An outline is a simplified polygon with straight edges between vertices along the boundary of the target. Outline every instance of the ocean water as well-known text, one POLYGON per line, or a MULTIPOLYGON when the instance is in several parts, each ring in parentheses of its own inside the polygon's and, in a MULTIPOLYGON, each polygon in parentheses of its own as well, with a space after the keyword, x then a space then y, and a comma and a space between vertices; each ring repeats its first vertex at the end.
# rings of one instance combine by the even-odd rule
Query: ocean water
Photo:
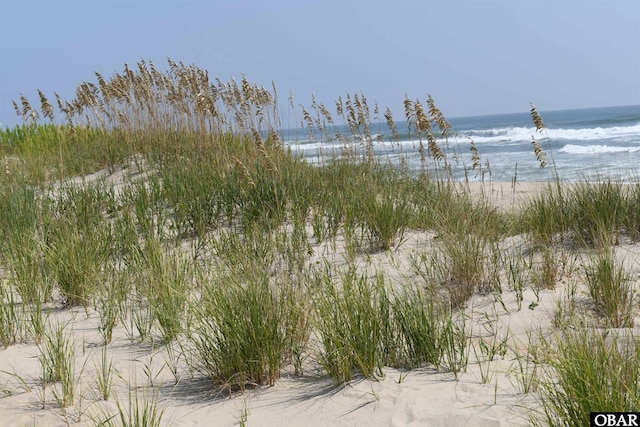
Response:
MULTIPOLYGON (((540 112, 546 128, 543 132, 536 132, 529 111, 513 114, 448 118, 453 130, 446 140, 440 136, 437 141, 447 153, 447 161, 455 178, 459 179, 505 181, 511 181, 515 176, 518 181, 543 181, 553 179, 555 172, 564 181, 597 181, 609 178, 630 181, 640 180, 640 105, 616 107, 540 112), (533 149, 532 135, 546 152, 547 166, 541 169, 533 149), (471 169, 471 139, 481 159, 482 171, 471 169)), ((344 152, 344 148, 362 153, 366 152, 366 143, 362 135, 355 135, 343 126, 320 131, 316 129, 309 129, 289 131, 283 135, 287 146, 312 162, 320 162, 344 152), (336 131, 349 136, 347 144, 344 137, 335 138, 336 131)), ((408 134, 406 122, 397 122, 399 140, 394 141, 386 124, 374 123, 370 127, 375 155, 380 161, 403 165, 418 173, 423 167, 429 170, 435 170, 434 160, 430 157, 423 163, 420 156, 420 142, 417 136, 408 134)))

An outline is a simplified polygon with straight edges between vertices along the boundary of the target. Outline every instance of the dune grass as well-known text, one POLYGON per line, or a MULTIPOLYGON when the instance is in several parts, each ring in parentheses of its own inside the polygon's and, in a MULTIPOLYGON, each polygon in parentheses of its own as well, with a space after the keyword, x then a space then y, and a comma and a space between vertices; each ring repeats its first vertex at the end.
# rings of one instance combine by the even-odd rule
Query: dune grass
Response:
POLYGON ((607 411, 615 412, 636 411, 640 404, 640 391, 638 383, 639 370, 638 355, 638 337, 620 335, 615 330, 604 335, 596 331, 570 329, 561 332, 556 344, 547 341, 543 344, 549 349, 547 377, 541 383, 540 397, 542 404, 542 412, 532 420, 534 425, 567 426, 583 426, 589 423, 590 412, 607 411))
MULTIPOLYGON (((234 392, 274 384, 289 367, 298 375, 319 371, 339 386, 358 377, 381 379, 386 367, 439 369, 459 379, 468 366, 471 348, 490 362, 486 347, 473 347, 465 311, 474 295, 491 295, 498 301, 509 290, 514 292, 519 311, 526 291, 554 290, 568 273, 566 260, 570 251, 594 251, 581 276, 606 327, 632 327, 636 306, 628 275, 611 253, 622 240, 638 241, 640 187, 613 181, 567 184, 557 180, 516 210, 505 212, 471 196, 450 171, 457 158, 450 125, 431 97, 424 101, 405 99, 405 117, 416 140, 422 164, 417 172, 403 167, 401 150, 397 147, 398 164, 374 156, 375 127, 386 126, 393 138, 397 133, 390 109, 385 111, 383 124, 370 122, 381 113, 361 92, 337 99, 334 114, 322 103, 302 108, 303 127, 318 140, 337 140, 344 146, 339 155, 305 159, 293 155, 282 142, 283 128, 275 88, 266 89, 246 81, 212 82, 205 70, 169 60, 169 71, 163 73, 144 61, 107 79, 96 72, 97 84, 83 82, 72 100, 56 99, 61 119, 42 93, 40 113, 24 97, 16 108, 26 123, 0 132, 0 252, 0 344, 7 346, 29 341, 40 345, 44 385, 62 382, 61 407, 74 404, 74 370, 58 361, 60 353, 73 360, 73 348, 60 328, 52 334, 45 308, 96 310, 100 318, 98 327, 105 355, 116 328, 123 327, 133 345, 183 346, 190 371, 210 378, 213 387, 234 392), (428 244, 415 249, 410 279, 391 279, 382 271, 367 271, 381 253, 394 257, 412 234, 428 235, 428 244), (522 251, 505 249, 505 239, 524 235, 522 251)), ((534 365, 546 364, 555 375, 532 378, 522 357, 520 385, 527 394, 538 387, 546 424, 554 425, 575 414, 572 401, 583 409, 592 404, 588 391, 576 395, 571 387, 582 387, 577 379, 611 374, 625 365, 620 348, 606 346, 590 337, 565 332, 567 339, 547 343, 548 358, 534 365), (587 355, 585 340, 597 349, 595 358, 584 358, 573 373, 570 360, 587 355)), ((163 414, 154 397, 146 402, 132 390, 127 403, 117 399, 118 414, 103 423, 119 421, 124 425, 159 424, 163 414)), ((634 388, 625 382, 625 389, 597 407, 623 409, 634 388)), ((97 386, 103 399, 112 395, 110 366, 101 372, 97 386)), ((541 166, 553 165, 553 155, 534 139, 533 150, 541 166)), ((542 118, 532 106, 532 118, 537 131, 544 133, 542 118)), ((480 164, 476 148, 472 166, 462 165, 468 176, 480 164)), ((610 390, 615 386, 598 378, 595 386, 610 390)), ((635 374, 632 366, 620 381, 635 374)))

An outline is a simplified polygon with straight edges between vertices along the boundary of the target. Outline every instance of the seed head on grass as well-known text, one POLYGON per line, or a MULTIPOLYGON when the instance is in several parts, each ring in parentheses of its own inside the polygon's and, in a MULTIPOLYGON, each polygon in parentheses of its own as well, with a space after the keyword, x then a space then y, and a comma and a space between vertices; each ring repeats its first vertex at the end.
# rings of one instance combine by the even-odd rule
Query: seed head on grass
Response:
POLYGON ((404 106, 404 110, 405 116, 408 126, 409 134, 411 129, 412 124, 416 124, 416 114, 415 110, 414 103, 413 101, 409 99, 407 95, 405 95, 404 106))
POLYGON ((542 130, 546 129, 546 127, 541 116, 538 111, 536 106, 532 103, 530 103, 531 108, 530 111, 531 116, 534 124, 536 128, 536 131, 541 132, 542 132, 542 130))
POLYGON ((399 140, 399 135, 398 133, 396 124, 393 118, 393 115, 389 107, 387 107, 384 116, 387 124, 392 133, 392 138, 395 142, 399 140))
POLYGON ((417 99, 413 104, 414 109, 415 113, 416 123, 416 127, 417 131, 431 133, 431 126, 429 120, 421 103, 417 99))
POLYGON ((533 144, 535 154, 540 166, 540 168, 544 168, 545 167, 547 163, 546 158, 546 154, 539 143, 537 141, 533 135, 532 137, 532 146, 533 144))
POLYGON ((43 116, 53 122, 54 120, 54 111, 53 107, 49 102, 45 95, 44 94, 41 90, 37 90, 41 101, 41 110, 43 114, 43 116))
POLYGON ((251 187, 255 187, 256 185, 253 179, 252 178, 250 173, 247 168, 238 158, 234 156, 232 159, 234 162, 237 169, 240 173, 242 177, 246 180, 251 187))
POLYGON ((470 142, 470 150, 472 154, 471 161, 472 159, 472 170, 480 170, 481 166, 481 160, 477 147, 474 142, 471 138, 469 138, 470 142))
POLYGON ((445 158, 445 154, 431 132, 430 131, 427 135, 429 149, 433 156, 434 160, 444 160, 445 158))
POLYGON ((443 135, 446 136, 448 131, 451 130, 451 126, 442 112, 436 105, 430 94, 428 97, 427 104, 429 109, 429 113, 431 117, 431 120, 435 122, 438 126, 443 135))

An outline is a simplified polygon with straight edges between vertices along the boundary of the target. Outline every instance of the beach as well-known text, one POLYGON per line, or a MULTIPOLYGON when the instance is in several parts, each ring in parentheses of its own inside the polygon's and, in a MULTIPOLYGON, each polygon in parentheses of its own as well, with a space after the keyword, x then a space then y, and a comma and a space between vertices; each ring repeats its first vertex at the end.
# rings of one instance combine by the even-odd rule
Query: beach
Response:
MULTIPOLYGON (((531 418, 540 408, 535 385, 526 382, 536 367, 527 356, 540 337, 552 335, 558 330, 553 324, 560 303, 565 300, 571 284, 578 286, 577 300, 587 301, 579 275, 561 277, 555 289, 541 290, 525 289, 519 302, 515 291, 505 288, 501 294, 489 293, 472 296, 462 309, 468 334, 468 363, 458 377, 448 370, 431 366, 409 369, 386 368, 374 379, 357 376, 346 384, 336 385, 313 359, 311 348, 300 373, 295 373, 291 365, 284 366, 281 376, 273 386, 248 387, 244 392, 232 392, 214 387, 209 379, 190 368, 187 342, 179 340, 166 345, 153 339, 142 342, 132 338, 126 324, 115 325, 111 342, 105 346, 99 328, 101 315, 93 308, 48 306, 44 308, 49 325, 62 325, 74 348, 74 372, 77 390, 74 404, 61 409, 54 396, 60 385, 41 386, 41 346, 29 341, 12 345, 0 351, 0 425, 9 427, 31 425, 64 426, 94 425, 96 421, 118 412, 119 405, 151 405, 163 414, 160 425, 173 426, 353 426, 506 426, 529 425, 531 418), (99 394, 98 380, 108 363, 114 385, 107 401, 99 394), (496 350, 489 359, 481 344, 491 343, 496 350)), ((383 274, 395 286, 403 286, 419 279, 411 269, 411 261, 417 253, 433 246, 433 232, 410 231, 404 237, 403 243, 393 250, 359 255, 351 262, 365 275, 383 274)), ((547 188, 548 183, 520 183, 494 182, 465 184, 474 198, 483 197, 501 211, 517 209, 530 198, 547 188)), ((323 261, 339 267, 349 263, 339 236, 336 244, 316 244, 310 252, 309 269, 323 261)), ((640 245, 629 242, 615 248, 630 269, 637 269, 640 258, 640 245)), ((512 236, 499 243, 505 252, 525 250, 526 240, 520 236, 512 236)), ((122 183, 124 171, 106 176, 116 186, 122 183)))
POLYGON ((429 95, 426 101, 405 99, 402 122, 385 113, 386 123, 372 123, 365 95, 337 99, 335 116, 321 104, 302 109, 301 129, 283 131, 277 94, 246 80, 210 83, 208 71, 168 59, 170 71, 164 74, 144 61, 107 79, 97 72, 98 85, 83 81, 70 102, 56 97, 64 119, 56 119, 44 93, 39 93, 43 121, 25 96, 20 98, 25 125, 0 131, 4 168, 0 173, 0 426, 301 426, 453 426, 584 425, 593 410, 635 411, 640 405, 640 342, 637 338, 640 247, 640 188, 632 174, 638 161, 639 106, 549 112, 541 115, 532 105, 530 113, 446 119, 429 95))

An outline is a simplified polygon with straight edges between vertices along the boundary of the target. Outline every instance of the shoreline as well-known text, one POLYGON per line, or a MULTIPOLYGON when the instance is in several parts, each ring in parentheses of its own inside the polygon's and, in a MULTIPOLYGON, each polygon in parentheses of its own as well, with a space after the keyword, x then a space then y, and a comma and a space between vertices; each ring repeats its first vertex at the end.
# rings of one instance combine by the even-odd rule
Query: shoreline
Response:
MULTIPOLYGON (((483 198, 498 210, 503 211, 513 211, 519 209, 530 199, 541 193, 553 183, 548 181, 531 181, 515 182, 515 188, 512 182, 500 181, 490 181, 486 182, 475 182, 461 183, 460 187, 468 189, 470 194, 474 199, 479 200, 483 198)), ((560 184, 564 186, 567 184, 560 184)))

